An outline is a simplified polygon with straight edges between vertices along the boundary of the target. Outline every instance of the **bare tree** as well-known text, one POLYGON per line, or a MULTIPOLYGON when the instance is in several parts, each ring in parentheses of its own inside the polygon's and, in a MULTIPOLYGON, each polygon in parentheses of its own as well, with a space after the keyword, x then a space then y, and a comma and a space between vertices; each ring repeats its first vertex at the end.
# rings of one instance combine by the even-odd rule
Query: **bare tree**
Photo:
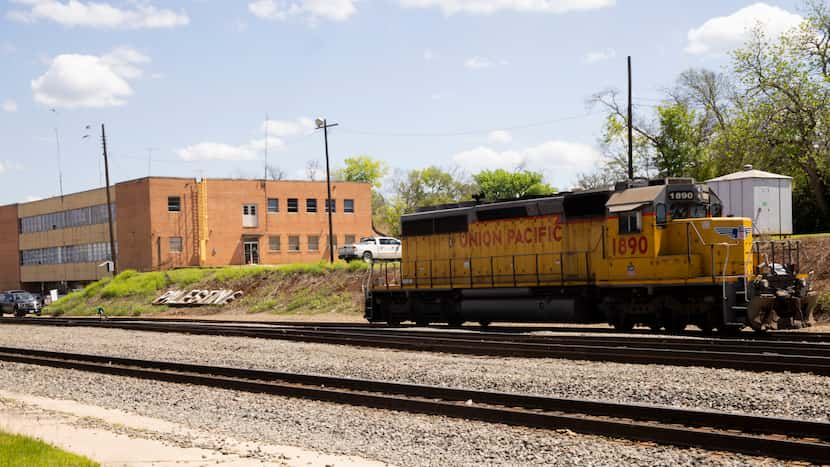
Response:
POLYGON ((267 179, 278 181, 280 180, 284 180, 286 176, 285 172, 279 167, 274 165, 267 165, 266 168, 267 179))
POLYGON ((313 159, 308 161, 307 162, 305 168, 306 176, 309 180, 313 181, 318 179, 318 175, 320 171, 320 164, 319 160, 313 159))

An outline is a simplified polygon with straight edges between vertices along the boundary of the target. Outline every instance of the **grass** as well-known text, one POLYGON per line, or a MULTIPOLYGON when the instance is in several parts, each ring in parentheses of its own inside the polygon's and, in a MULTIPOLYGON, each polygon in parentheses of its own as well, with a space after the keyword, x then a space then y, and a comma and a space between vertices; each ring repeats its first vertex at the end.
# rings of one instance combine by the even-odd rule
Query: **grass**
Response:
POLYGON ((325 287, 318 287, 314 290, 301 290, 290 297, 274 297, 259 290, 260 285, 297 275, 320 277, 338 271, 353 273, 367 270, 369 265, 362 261, 328 263, 324 261, 309 263, 297 263, 273 266, 262 265, 242 266, 232 266, 217 268, 189 268, 141 273, 133 270, 125 270, 113 278, 106 278, 90 284, 81 291, 71 293, 45 309, 47 314, 77 316, 95 315, 98 307, 103 307, 107 316, 133 316, 153 314, 165 311, 167 307, 150 305, 152 301, 165 290, 173 288, 189 290, 201 288, 208 289, 224 288, 246 290, 246 295, 239 304, 247 304, 249 313, 270 312, 296 312, 304 310, 316 312, 325 308, 350 309, 354 306, 347 306, 351 299, 349 292, 340 294, 325 287), (252 282, 264 277, 260 283, 252 282))
POLYGON ((27 437, 0 432, 0 467, 76 467, 90 467, 100 465, 87 458, 63 451, 46 443, 27 437))

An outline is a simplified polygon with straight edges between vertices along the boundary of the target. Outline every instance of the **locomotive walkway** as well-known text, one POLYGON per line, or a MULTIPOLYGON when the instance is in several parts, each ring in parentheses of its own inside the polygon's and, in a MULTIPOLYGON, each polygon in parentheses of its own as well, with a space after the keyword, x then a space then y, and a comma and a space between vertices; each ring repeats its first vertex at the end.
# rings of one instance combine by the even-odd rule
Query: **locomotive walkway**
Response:
POLYGON ((818 463, 830 463, 830 423, 656 406, 546 397, 314 375, 210 366, 0 347, 0 360, 21 363, 154 380, 292 397, 375 408, 427 414, 544 429, 569 429, 576 432, 681 446, 734 452, 818 463))
POLYGON ((1 319, 0 323, 7 324, 101 327, 154 332, 166 332, 258 338, 419 351, 525 358, 555 358, 628 363, 727 368, 751 371, 775 371, 806 372, 830 376, 830 340, 823 342, 803 342, 795 340, 808 336, 828 337, 820 334, 790 333, 794 340, 753 339, 747 340, 714 338, 688 339, 666 336, 574 335, 533 335, 491 332, 466 332, 443 330, 410 330, 348 324, 323 326, 294 323, 290 324, 270 325, 181 320, 40 318, 36 319, 1 319))

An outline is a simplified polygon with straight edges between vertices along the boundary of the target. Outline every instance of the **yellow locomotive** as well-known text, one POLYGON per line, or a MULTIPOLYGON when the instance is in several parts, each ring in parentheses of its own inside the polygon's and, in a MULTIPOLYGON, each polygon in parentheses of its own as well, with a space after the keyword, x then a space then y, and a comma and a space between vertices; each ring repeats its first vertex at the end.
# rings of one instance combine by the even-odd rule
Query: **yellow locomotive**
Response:
POLYGON ((730 331, 749 325, 756 329, 808 323, 815 300, 807 276, 798 274, 798 242, 754 242, 751 219, 721 216, 721 200, 704 184, 680 177, 655 180, 639 179, 618 183, 614 190, 596 190, 491 202, 476 201, 425 208, 401 218, 403 250, 401 263, 373 268, 366 295, 365 318, 372 322, 447 322, 454 325, 473 320, 485 325, 494 322, 606 322, 624 331, 640 324, 677 331, 692 323, 704 330, 730 331))

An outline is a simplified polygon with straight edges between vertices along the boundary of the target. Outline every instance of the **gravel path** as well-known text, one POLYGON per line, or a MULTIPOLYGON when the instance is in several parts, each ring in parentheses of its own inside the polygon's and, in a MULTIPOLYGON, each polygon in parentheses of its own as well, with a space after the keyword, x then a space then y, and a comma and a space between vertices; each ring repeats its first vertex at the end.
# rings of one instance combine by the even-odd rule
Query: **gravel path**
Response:
MULTIPOLYGON (((0 387, 42 396, 69 399, 177 422, 193 428, 234 437, 298 446, 333 454, 355 455, 407 466, 528 465, 784 465, 775 461, 738 455, 642 444, 558 431, 537 430, 347 406, 304 400, 141 380, 20 364, 0 362, 0 387)), ((183 441, 171 439, 174 444, 183 441)))
POLYGON ((398 351, 247 338, 183 335, 106 329, 41 327, 2 325, 0 329, 0 345, 162 360, 342 376, 554 396, 658 404, 820 420, 827 421, 830 416, 830 377, 796 373, 754 373, 734 370, 543 359, 521 359, 465 356, 398 351))

